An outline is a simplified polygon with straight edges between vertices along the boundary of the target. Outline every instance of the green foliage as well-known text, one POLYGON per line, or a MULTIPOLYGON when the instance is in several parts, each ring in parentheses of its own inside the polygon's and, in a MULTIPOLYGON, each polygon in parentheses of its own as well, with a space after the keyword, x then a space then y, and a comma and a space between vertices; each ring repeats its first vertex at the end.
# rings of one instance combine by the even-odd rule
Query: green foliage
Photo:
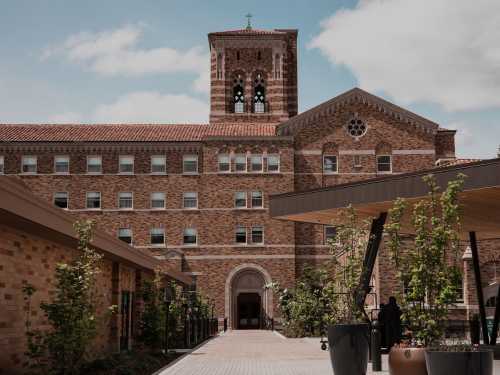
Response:
MULTIPOLYGON (((82 255, 70 264, 64 263, 57 264, 55 275, 56 283, 54 296, 52 302, 41 302, 40 307, 47 319, 50 329, 46 331, 32 330, 29 314, 26 319, 26 331, 28 342, 27 356, 29 360, 27 366, 31 371, 46 374, 78 374, 88 352, 89 347, 97 332, 96 302, 95 293, 96 278, 100 271, 99 264, 102 256, 95 252, 90 246, 93 225, 92 221, 75 222, 74 227, 78 237, 78 248, 82 255)), ((26 285, 23 290, 26 299, 28 315, 31 309, 31 299, 36 290, 32 286, 26 285)))
POLYGON ((285 289, 281 289, 278 284, 268 285, 279 295, 278 305, 282 314, 285 334, 292 337, 317 336, 323 334, 326 327, 331 321, 335 307, 336 294, 334 292, 333 283, 326 270, 306 267, 301 277, 297 282, 293 290, 285 289))
POLYGON ((364 320, 364 309, 359 307, 356 301, 362 273, 364 256, 370 236, 370 222, 366 221, 360 222, 353 207, 349 206, 345 213, 345 223, 336 227, 336 236, 329 244, 335 267, 334 283, 337 295, 335 314, 332 318, 333 321, 350 324, 360 322, 364 320))
POLYGON ((445 191, 441 195, 433 175, 423 177, 429 188, 428 198, 419 201, 413 206, 412 223, 415 233, 413 245, 409 250, 403 250, 403 243, 401 233, 401 222, 407 207, 406 200, 398 199, 389 213, 390 222, 386 224, 385 229, 389 239, 389 247, 392 259, 397 268, 400 282, 407 285, 408 292, 402 296, 403 318, 409 326, 410 331, 418 344, 428 346, 438 343, 443 336, 443 326, 439 323, 447 317, 450 308, 457 299, 461 274, 458 264, 459 250, 459 232, 460 220, 459 199, 458 195, 462 188, 466 176, 459 174, 456 180, 449 182, 445 191))

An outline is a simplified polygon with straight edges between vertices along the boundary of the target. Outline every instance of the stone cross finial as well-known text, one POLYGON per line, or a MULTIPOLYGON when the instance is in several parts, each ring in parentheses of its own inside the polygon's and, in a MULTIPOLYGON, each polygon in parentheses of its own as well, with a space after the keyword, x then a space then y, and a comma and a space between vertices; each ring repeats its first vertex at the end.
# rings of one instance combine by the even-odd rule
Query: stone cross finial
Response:
POLYGON ((248 30, 252 30, 251 22, 251 18, 254 16, 250 13, 249 13, 245 16, 247 19, 247 25, 246 29, 248 30))

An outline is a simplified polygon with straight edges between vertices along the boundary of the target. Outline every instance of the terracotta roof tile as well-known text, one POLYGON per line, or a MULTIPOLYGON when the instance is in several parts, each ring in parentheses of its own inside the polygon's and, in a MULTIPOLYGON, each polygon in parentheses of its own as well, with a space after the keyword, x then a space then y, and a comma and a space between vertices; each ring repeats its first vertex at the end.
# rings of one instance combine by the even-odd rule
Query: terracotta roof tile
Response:
POLYGON ((267 123, 229 123, 225 124, 67 124, 63 125, 51 124, 0 124, 0 142, 123 142, 173 142, 200 141, 207 137, 259 137, 274 136, 276 125, 267 123))
POLYGON ((253 29, 245 29, 229 30, 217 32, 213 32, 208 35, 283 35, 287 34, 287 31, 283 30, 269 30, 257 29, 251 28, 253 29))

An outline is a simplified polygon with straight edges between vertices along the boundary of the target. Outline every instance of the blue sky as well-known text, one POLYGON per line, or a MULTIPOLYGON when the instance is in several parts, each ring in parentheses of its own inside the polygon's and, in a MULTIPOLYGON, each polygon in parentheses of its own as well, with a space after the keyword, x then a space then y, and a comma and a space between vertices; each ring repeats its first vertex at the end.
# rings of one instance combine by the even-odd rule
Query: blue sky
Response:
POLYGON ((495 157, 500 140, 500 2, 493 0, 478 0, 471 6, 467 0, 425 0, 303 1, 248 1, 140 0, 73 1, 51 0, 2 0, 0 18, 0 122, 207 122, 208 32, 245 27, 247 11, 254 14, 252 22, 255 28, 299 28, 299 110, 303 111, 357 85, 447 127, 457 129, 457 153, 464 157, 495 157))

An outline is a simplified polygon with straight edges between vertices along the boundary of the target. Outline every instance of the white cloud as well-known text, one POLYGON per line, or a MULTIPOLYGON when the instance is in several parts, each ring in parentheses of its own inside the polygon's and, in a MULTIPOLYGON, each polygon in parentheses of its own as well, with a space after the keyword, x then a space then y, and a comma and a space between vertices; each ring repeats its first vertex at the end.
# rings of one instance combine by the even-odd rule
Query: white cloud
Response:
POLYGON ((120 97, 113 103, 98 106, 92 116, 92 122, 105 123, 206 123, 208 119, 208 114, 209 108, 207 103, 192 97, 185 95, 180 95, 162 94, 158 92, 150 91, 143 91, 126 94, 120 97))
POLYGON ((322 22, 322 31, 310 43, 310 48, 319 48, 332 63, 346 65, 359 80, 360 86, 370 91, 382 90, 403 103, 422 101, 439 103, 448 111, 500 107, 500 18, 500 1, 484 0, 467 1, 461 0, 361 0, 354 9, 343 9, 322 22))
POLYGON ((48 117, 48 123, 61 124, 66 124, 77 123, 82 122, 82 118, 81 114, 75 112, 69 111, 53 115, 48 117))
POLYGON ((138 25, 130 25, 118 29, 96 33, 84 32, 69 36, 62 44, 50 47, 44 50, 41 57, 43 61, 56 56, 63 56, 69 61, 82 64, 88 69, 102 75, 109 76, 138 76, 148 74, 183 73, 193 73, 198 76, 193 83, 193 89, 205 93, 209 91, 209 54, 201 47, 197 46, 184 50, 179 50, 165 46, 151 49, 142 49, 137 46, 143 35, 143 28, 138 25))

